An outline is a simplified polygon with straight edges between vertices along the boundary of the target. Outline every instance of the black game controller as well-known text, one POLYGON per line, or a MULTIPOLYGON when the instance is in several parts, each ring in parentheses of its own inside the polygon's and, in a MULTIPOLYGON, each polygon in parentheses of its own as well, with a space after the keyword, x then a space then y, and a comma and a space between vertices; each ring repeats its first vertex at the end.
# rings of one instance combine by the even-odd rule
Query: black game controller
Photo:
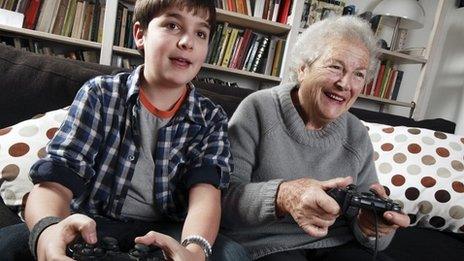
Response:
POLYGON ((161 249, 152 246, 148 246, 141 244, 136 244, 134 248, 127 253, 121 252, 119 249, 118 242, 115 238, 109 237, 105 237, 98 241, 98 243, 93 245, 85 243, 81 238, 76 239, 72 244, 68 245, 66 254, 75 260, 84 261, 96 260, 109 261, 126 261, 130 260, 147 261, 161 261, 165 260, 161 249))
POLYGON ((401 206, 390 199, 382 199, 373 189, 369 192, 363 192, 361 193, 357 192, 355 184, 351 184, 344 189, 333 188, 327 192, 329 196, 335 199, 340 206, 343 214, 347 217, 351 218, 355 217, 358 213, 360 209, 365 209, 375 211, 376 214, 382 216, 384 212, 389 211, 401 212, 401 206))

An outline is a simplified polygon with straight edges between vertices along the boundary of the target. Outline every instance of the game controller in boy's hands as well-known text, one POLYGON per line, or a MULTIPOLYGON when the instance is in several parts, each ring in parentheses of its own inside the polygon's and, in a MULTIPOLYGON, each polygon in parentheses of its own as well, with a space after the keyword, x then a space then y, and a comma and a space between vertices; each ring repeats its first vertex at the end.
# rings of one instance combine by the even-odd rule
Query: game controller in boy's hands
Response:
POLYGON ((359 209, 363 209, 375 211, 378 215, 382 216, 385 211, 390 211, 401 212, 401 206, 390 199, 384 199, 380 197, 375 191, 365 192, 357 192, 355 184, 351 184, 344 189, 334 188, 328 191, 328 195, 335 199, 340 206, 343 215, 350 218, 354 217, 359 213, 359 209))
POLYGON ((110 237, 104 237, 95 244, 87 244, 80 238, 77 239, 67 247, 67 251, 66 254, 75 260, 85 261, 96 260, 101 260, 105 261, 107 260, 124 261, 129 260, 152 261, 161 261, 165 259, 161 250, 154 246, 148 246, 141 244, 136 244, 134 248, 127 253, 121 252, 118 245, 118 241, 114 238, 110 237))

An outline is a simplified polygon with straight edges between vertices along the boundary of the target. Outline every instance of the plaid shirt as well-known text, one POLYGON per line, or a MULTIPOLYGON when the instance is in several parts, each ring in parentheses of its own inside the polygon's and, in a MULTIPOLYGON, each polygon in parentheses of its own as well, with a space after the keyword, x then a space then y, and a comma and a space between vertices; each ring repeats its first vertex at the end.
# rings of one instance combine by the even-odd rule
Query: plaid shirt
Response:
MULTIPOLYGON (((92 215, 104 215, 119 219, 124 219, 120 214, 132 177, 139 153, 136 106, 138 102, 139 86, 139 78, 144 66, 140 66, 131 73, 121 73, 114 76, 99 76, 85 83, 76 96, 60 129, 47 147, 47 157, 34 164, 31 170, 31 177, 34 183, 45 181, 58 182, 73 191, 72 210, 92 215)), ((212 180, 211 175, 215 177, 217 186, 222 189, 228 186, 231 163, 230 146, 227 135, 227 116, 221 108, 196 92, 194 87, 190 85, 190 91, 184 103, 168 124, 159 130, 156 151, 154 180, 155 200, 162 213, 176 220, 181 220, 185 217, 187 209, 187 188, 193 184, 212 180)))

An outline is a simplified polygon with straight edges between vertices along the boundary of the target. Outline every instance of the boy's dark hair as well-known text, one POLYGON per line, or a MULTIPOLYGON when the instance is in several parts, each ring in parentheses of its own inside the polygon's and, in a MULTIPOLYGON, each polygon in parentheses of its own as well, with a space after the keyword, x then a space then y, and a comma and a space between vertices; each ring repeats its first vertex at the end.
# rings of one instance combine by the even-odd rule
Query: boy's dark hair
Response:
MULTIPOLYGON (((171 7, 177 7, 181 9, 185 8, 189 11, 193 11, 195 15, 199 12, 203 11, 207 11, 208 17, 207 21, 210 26, 211 33, 213 31, 215 26, 216 20, 216 11, 215 6, 213 0, 137 0, 135 6, 134 10, 133 23, 139 22, 143 30, 147 29, 149 23, 153 18, 158 16, 162 14, 165 10, 171 7)), ((210 40, 212 35, 210 34, 210 40)))

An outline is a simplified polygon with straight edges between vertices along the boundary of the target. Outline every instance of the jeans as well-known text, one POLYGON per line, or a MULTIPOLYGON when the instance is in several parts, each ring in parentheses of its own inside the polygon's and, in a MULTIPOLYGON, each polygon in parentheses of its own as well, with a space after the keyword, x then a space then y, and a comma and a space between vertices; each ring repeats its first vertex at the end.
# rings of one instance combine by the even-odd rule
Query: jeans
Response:
MULTIPOLYGON (((94 217, 97 224, 97 231, 98 237, 109 236, 117 238, 121 251, 126 252, 133 247, 134 243, 133 241, 135 237, 145 235, 148 231, 152 230, 169 235, 178 240, 180 240, 182 228, 182 223, 164 222, 160 222, 154 223, 137 221, 123 222, 102 217, 94 217)), ((28 243, 29 231, 25 223, 21 223, 0 229, 0 251, 2 261, 25 260, 34 260, 29 250, 28 243)), ((213 246, 213 253, 209 260, 233 261, 242 260, 251 260, 249 254, 245 248, 239 244, 223 235, 219 233, 213 246)))

